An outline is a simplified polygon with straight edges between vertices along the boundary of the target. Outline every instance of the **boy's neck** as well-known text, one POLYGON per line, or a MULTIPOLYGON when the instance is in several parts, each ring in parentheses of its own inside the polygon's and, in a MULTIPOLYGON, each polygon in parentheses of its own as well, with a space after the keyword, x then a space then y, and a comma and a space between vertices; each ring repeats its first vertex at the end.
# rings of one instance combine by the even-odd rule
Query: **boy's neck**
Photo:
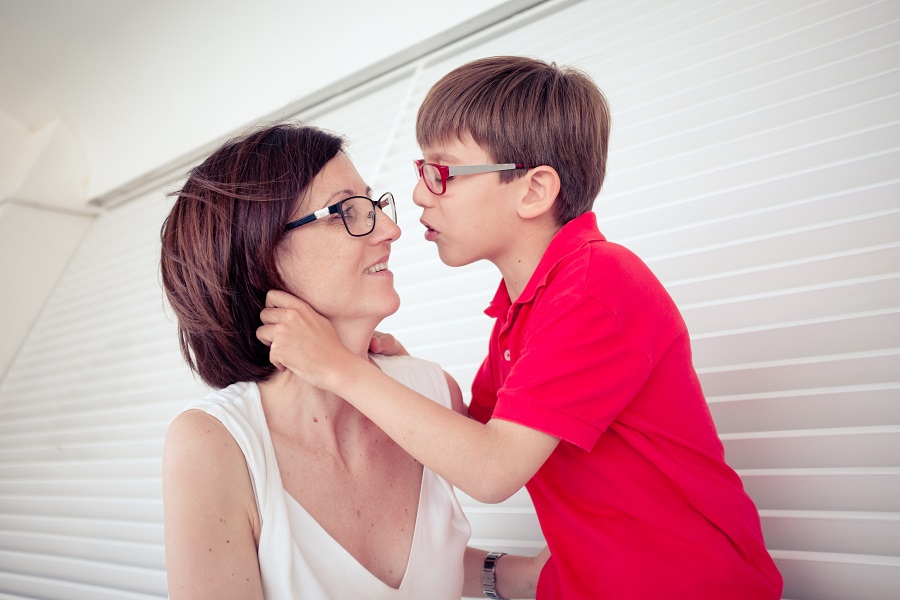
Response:
POLYGON ((522 237, 518 244, 500 260, 494 262, 501 273, 511 301, 515 302, 524 290, 535 271, 550 243, 561 227, 554 222, 530 231, 528 235, 522 237))

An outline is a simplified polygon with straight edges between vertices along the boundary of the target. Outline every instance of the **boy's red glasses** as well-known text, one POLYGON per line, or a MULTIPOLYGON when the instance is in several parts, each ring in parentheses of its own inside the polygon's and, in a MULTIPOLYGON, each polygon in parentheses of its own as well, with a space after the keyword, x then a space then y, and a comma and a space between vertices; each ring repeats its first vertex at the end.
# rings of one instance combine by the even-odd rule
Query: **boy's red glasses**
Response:
POLYGON ((423 179, 428 190, 437 196, 445 193, 447 180, 455 176, 521 169, 529 169, 534 167, 520 163, 514 163, 479 165, 450 166, 428 163, 420 159, 414 161, 417 176, 423 179))

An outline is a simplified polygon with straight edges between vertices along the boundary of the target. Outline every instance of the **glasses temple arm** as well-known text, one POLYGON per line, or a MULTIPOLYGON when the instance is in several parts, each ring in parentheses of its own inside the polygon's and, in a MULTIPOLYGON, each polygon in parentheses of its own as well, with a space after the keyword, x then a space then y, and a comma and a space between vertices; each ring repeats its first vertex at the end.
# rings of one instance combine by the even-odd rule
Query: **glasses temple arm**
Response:
POLYGON ((455 166, 448 166, 449 176, 460 175, 484 173, 525 168, 524 164, 518 163, 507 163, 503 164, 479 165, 455 166))

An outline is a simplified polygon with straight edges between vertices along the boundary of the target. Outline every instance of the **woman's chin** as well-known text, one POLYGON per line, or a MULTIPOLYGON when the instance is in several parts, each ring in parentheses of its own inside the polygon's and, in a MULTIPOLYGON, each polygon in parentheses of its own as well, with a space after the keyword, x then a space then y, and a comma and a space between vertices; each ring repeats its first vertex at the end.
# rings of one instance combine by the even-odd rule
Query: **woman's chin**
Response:
POLYGON ((399 310, 401 302, 400 301, 399 295, 395 293, 395 297, 394 302, 390 305, 389 310, 382 318, 385 318, 394 314, 399 310))

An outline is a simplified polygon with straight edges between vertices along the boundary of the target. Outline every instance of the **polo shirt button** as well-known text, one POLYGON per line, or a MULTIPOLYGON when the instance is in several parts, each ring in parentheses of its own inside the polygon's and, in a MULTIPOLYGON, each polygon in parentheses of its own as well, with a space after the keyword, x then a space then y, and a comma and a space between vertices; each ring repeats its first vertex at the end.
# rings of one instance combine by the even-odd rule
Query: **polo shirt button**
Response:
POLYGON ((506 361, 510 361, 511 357, 510 351, 507 348, 504 353, 504 358, 506 361))

